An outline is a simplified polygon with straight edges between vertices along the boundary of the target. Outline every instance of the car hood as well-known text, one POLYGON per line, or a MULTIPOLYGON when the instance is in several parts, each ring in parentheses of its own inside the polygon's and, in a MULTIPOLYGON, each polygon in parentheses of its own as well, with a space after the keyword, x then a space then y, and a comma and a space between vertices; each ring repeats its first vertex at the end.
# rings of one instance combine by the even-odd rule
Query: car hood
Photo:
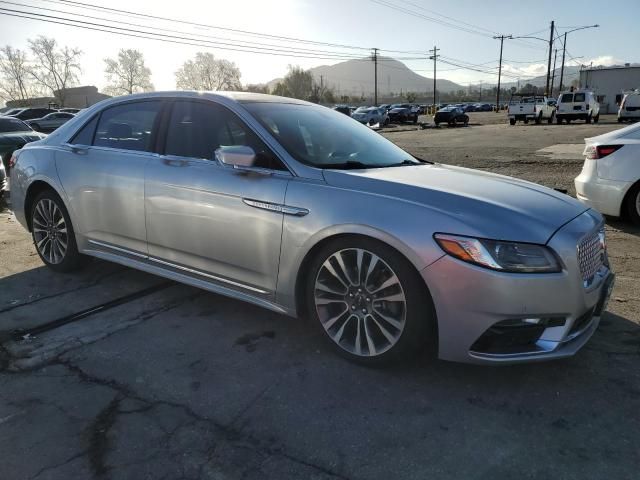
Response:
POLYGON ((21 145, 35 141, 45 138, 45 135, 40 134, 37 132, 9 132, 7 133, 0 133, 0 145, 21 145))
POLYGON ((419 204, 450 220, 443 225, 433 225, 434 231, 440 231, 454 223, 457 231, 448 231, 444 233, 472 235, 488 238, 545 244, 561 226, 589 209, 569 196, 536 184, 504 176, 476 170, 439 164, 360 170, 324 170, 326 182, 333 186, 357 190, 396 198, 401 200, 419 204))

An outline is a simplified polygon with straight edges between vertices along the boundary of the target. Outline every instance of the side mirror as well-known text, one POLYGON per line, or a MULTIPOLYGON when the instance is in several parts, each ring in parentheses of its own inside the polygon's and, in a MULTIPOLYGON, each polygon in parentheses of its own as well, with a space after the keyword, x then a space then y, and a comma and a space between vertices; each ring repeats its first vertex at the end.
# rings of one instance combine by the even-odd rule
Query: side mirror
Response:
POLYGON ((250 146, 222 146, 215 150, 215 157, 217 161, 224 165, 239 169, 243 169, 253 167, 256 159, 256 153, 250 146))

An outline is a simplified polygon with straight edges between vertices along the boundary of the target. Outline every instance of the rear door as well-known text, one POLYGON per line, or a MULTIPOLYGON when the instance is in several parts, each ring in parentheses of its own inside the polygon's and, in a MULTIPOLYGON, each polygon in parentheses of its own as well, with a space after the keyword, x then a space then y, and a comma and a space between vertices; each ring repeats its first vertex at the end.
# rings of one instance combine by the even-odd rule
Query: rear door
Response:
POLYGON ((147 234, 150 258, 168 267, 230 287, 270 296, 275 292, 279 260, 283 218, 282 207, 288 182, 292 175, 268 147, 235 113, 212 101, 176 99, 173 103, 165 131, 160 139, 162 155, 151 160, 147 165, 145 195, 147 234), (258 154, 258 166, 266 170, 261 174, 244 172, 221 164, 214 158, 214 151, 222 145, 243 145, 252 147, 258 154))
POLYGON ((147 254, 144 207, 144 176, 146 163, 156 156, 152 151, 152 140, 163 103, 160 99, 122 103, 108 108, 95 116, 56 152, 56 164, 59 176, 73 210, 76 230, 89 241, 88 248, 115 250, 121 252, 147 254))

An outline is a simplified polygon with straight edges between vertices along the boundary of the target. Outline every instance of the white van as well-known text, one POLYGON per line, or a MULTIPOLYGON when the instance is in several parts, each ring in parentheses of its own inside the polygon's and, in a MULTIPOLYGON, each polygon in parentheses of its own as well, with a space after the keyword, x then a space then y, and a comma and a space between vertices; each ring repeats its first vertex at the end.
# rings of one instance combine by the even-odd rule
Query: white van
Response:
POLYGON ((636 91, 634 92, 630 92, 625 95, 620 105, 618 113, 618 122, 629 121, 635 121, 640 120, 640 91, 636 91))
POLYGON ((592 91, 580 90, 575 90, 561 93, 558 99, 556 114, 556 120, 559 125, 565 120, 569 123, 573 120, 584 120, 588 123, 597 123, 599 119, 599 113, 600 107, 595 95, 592 91))

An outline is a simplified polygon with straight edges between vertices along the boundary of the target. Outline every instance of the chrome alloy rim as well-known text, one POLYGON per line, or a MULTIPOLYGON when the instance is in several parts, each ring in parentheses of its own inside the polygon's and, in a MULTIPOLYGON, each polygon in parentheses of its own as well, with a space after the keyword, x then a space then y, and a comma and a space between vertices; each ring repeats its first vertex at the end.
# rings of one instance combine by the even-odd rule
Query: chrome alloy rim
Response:
POLYGON ((331 255, 321 266, 315 280, 314 295, 316 310, 322 326, 335 343, 345 350, 357 356, 370 357, 382 354, 394 346, 398 341, 404 329, 406 321, 406 297, 398 276, 382 259, 367 250, 354 248, 341 250, 331 255))
POLYGON ((62 212, 52 200, 46 198, 39 201, 34 210, 32 222, 34 238, 36 247, 41 255, 51 264, 60 264, 64 259, 66 254, 68 242, 68 233, 66 223, 62 212))

